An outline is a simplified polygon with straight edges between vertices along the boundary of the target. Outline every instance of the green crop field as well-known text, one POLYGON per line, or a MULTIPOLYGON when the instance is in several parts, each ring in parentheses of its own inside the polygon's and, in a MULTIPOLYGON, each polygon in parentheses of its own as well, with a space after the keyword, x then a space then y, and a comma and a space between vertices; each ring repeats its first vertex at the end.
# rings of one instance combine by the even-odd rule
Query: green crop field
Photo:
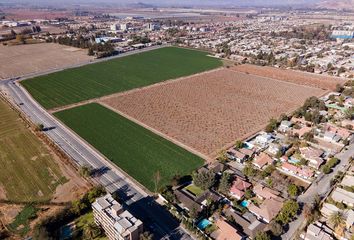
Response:
POLYGON ((55 113, 54 115, 57 117, 92 145, 109 159, 150 190, 155 191, 154 174, 160 171, 161 179, 159 187, 169 183, 173 176, 177 174, 181 176, 189 174, 195 169, 203 164, 203 160, 184 149, 170 142, 146 129, 110 110, 96 103, 89 104, 55 113))
POLYGON ((216 58, 208 57, 206 52, 172 47, 158 49, 128 56, 72 69, 68 69, 63 71, 23 81, 22 84, 38 102, 48 109, 62 106, 114 93, 128 90, 149 85, 170 79, 181 77, 216 68, 222 65, 222 62, 216 58))
POLYGON ((25 125, 16 112, 11 109, 6 103, 0 100, 0 189, 0 196, 11 201, 22 202, 43 201, 50 200, 57 186, 65 181, 58 166, 54 161, 48 150, 43 144, 25 125))

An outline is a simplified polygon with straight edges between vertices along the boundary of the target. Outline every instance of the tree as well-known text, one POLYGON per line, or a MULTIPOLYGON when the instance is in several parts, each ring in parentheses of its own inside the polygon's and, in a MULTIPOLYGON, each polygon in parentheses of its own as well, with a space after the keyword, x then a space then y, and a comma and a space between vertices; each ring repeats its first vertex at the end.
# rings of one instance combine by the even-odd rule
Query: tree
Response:
POLYGON ((94 239, 100 235, 102 234, 101 229, 94 223, 90 223, 84 227, 83 231, 84 239, 94 239))
POLYGON ((219 161, 222 163, 225 163, 228 159, 226 153, 226 152, 227 151, 223 150, 219 152, 217 159, 219 161))
MULTIPOLYGON (((342 85, 341 84, 337 84, 336 87, 336 92, 342 92, 344 89, 342 85)), ((338 72, 339 72, 339 71, 338 70, 338 72)))
POLYGON ((254 239, 257 240, 271 240, 271 237, 265 232, 258 232, 255 237, 254 239))
POLYGON ((298 194, 299 193, 298 188, 295 184, 290 184, 288 187, 288 194, 292 197, 296 197, 298 194))
POLYGON ((83 177, 90 177, 92 173, 92 169, 91 166, 85 165, 83 166, 81 166, 79 170, 79 174, 83 177))
POLYGON ((154 175, 153 177, 154 181, 155 189, 155 193, 157 193, 159 186, 159 185, 161 178, 160 172, 161 171, 157 170, 154 175))
POLYGON ((44 127, 44 125, 42 124, 37 124, 36 129, 38 131, 43 131, 44 127))
MULTIPOLYGON (((97 197, 104 195, 106 192, 106 191, 103 186, 97 186, 93 188, 87 193, 87 201, 91 204, 95 201, 97 197)), ((114 195, 116 194, 112 194, 113 198, 116 199, 114 195)))
POLYGON ((193 183, 197 186, 204 190, 206 190, 213 186, 215 183, 215 173, 211 171, 202 171, 198 172, 194 172, 192 175, 193 179, 193 183))
POLYGON ((88 205, 84 202, 80 200, 74 200, 72 203, 72 205, 71 210, 74 214, 79 215, 83 212, 84 209, 88 208, 88 205))
POLYGON ((90 47, 88 50, 88 54, 89 56, 93 56, 94 54, 94 52, 92 48, 90 47))
POLYGON ((196 208, 194 207, 190 210, 189 214, 190 218, 195 219, 197 219, 199 215, 199 214, 196 208))
POLYGON ((277 127, 278 125, 278 123, 276 119, 272 118, 269 122, 265 129, 266 132, 269 133, 273 132, 277 127))
POLYGON ((257 172, 256 168, 255 170, 254 167, 250 164, 249 164, 245 166, 243 170, 243 174, 248 177, 252 177, 256 176, 257 172))
POLYGON ((151 232, 145 231, 147 232, 142 233, 139 238, 141 240, 153 240, 153 234, 149 233, 151 232))
POLYGON ((296 215, 299 209, 299 205, 296 201, 292 200, 289 200, 285 202, 279 214, 277 215, 276 220, 277 221, 282 224, 286 224, 290 222, 292 218, 296 215))
POLYGON ((344 115, 345 113, 345 118, 351 120, 353 120, 354 118, 354 108, 352 107, 350 108, 345 110, 344 115))
POLYGON ((219 192, 224 193, 222 194, 226 194, 228 193, 231 186, 231 176, 228 172, 224 172, 220 181, 219 188, 218 187, 219 192))
POLYGON ((270 229, 273 235, 275 236, 279 236, 283 233, 283 229, 282 225, 274 221, 270 224, 270 229))
POLYGON ((245 195, 244 195, 246 199, 250 199, 254 196, 252 191, 249 189, 248 188, 245 192, 245 195))
POLYGON ((244 144, 242 141, 238 140, 238 142, 237 140, 234 147, 236 148, 234 149, 239 149, 243 148, 244 144))
POLYGON ((262 172, 262 177, 264 178, 271 175, 274 170, 276 169, 274 165, 268 165, 262 172))
POLYGON ((331 223, 334 228, 338 228, 337 227, 345 224, 345 219, 344 215, 342 211, 337 211, 333 213, 332 213, 329 218, 329 222, 331 223))
POLYGON ((178 186, 180 184, 181 176, 177 174, 175 175, 174 175, 171 181, 171 185, 174 186, 178 186))

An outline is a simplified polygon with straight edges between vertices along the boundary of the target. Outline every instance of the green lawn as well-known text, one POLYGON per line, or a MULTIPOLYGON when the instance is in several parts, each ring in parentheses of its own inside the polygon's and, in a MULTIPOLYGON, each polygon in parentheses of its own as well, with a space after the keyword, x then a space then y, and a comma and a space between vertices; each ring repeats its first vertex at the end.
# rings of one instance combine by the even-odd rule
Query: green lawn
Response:
POLYGON ((160 187, 165 184, 169 183, 173 176, 176 174, 183 176, 191 173, 195 169, 203 164, 203 160, 195 155, 157 135, 110 110, 96 103, 93 103, 55 113, 56 116, 91 144, 109 159, 146 187, 152 191, 155 189, 153 178, 154 174, 159 170, 161 177, 160 187))
POLYGON ((61 172, 59 167, 54 161, 48 150, 40 140, 27 128, 16 112, 11 109, 6 103, 0 100, 0 192, 5 191, 6 199, 11 201, 20 202, 46 201, 51 199, 52 195, 58 185, 66 181, 61 172))
POLYGON ((185 188, 187 190, 193 194, 198 197, 199 196, 203 193, 205 192, 200 188, 196 186, 193 184, 190 185, 185 188))
POLYGON ((65 70, 60 72, 38 77, 21 82, 22 84, 38 102, 48 109, 62 106, 114 93, 128 90, 149 85, 170 79, 181 77, 216 68, 222 65, 222 62, 216 58, 208 57, 206 52, 172 47, 167 47, 159 49, 116 59, 72 69, 65 70))

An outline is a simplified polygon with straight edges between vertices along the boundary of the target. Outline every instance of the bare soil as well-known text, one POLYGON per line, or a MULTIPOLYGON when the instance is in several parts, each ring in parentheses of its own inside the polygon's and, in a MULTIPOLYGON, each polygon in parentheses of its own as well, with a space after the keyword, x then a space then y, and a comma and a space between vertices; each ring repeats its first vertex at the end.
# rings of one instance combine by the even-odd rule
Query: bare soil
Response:
POLYGON ((13 46, 6 46, 0 45, 0 80, 10 78, 43 72, 66 67, 87 62, 88 62, 94 58, 87 55, 87 50, 80 49, 52 43, 42 43, 38 44, 29 44, 13 46))
POLYGON ((220 69, 213 71, 163 83, 101 100, 100 102, 139 121, 148 126, 210 157, 215 157, 219 150, 239 139, 243 139, 262 129, 267 123, 269 119, 294 110, 302 104, 307 97, 314 96, 320 96, 326 92, 322 89, 290 83, 273 79, 255 76, 228 69, 220 69))
POLYGON ((299 71, 289 70, 265 66, 264 67, 253 65, 248 64, 245 64, 232 67, 233 70, 254 75, 272 78, 284 81, 302 85, 314 87, 331 90, 335 90, 337 84, 344 84, 345 80, 336 77, 332 77, 299 71))
POLYGON ((70 166, 63 164, 59 159, 58 163, 62 173, 68 180, 69 181, 57 187, 52 199, 52 202, 57 203, 69 202, 79 198, 89 190, 91 186, 88 182, 81 177, 79 175, 76 170, 75 170, 70 166))

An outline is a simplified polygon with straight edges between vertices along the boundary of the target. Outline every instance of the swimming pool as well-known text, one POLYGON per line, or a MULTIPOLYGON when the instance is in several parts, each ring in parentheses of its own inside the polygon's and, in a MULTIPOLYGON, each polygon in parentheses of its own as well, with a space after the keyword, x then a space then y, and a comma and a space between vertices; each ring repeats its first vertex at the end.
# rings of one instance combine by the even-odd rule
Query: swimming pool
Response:
POLYGON ((291 157, 287 160, 291 163, 296 164, 300 162, 301 161, 296 158, 292 157, 291 157))
POLYGON ((252 149, 253 147, 253 145, 247 142, 244 143, 244 148, 248 149, 252 149))
POLYGON ((247 200, 243 200, 240 204, 242 207, 246 208, 249 204, 247 200))
POLYGON ((208 226, 212 224, 208 219, 203 219, 198 223, 197 227, 202 230, 205 230, 208 226))

